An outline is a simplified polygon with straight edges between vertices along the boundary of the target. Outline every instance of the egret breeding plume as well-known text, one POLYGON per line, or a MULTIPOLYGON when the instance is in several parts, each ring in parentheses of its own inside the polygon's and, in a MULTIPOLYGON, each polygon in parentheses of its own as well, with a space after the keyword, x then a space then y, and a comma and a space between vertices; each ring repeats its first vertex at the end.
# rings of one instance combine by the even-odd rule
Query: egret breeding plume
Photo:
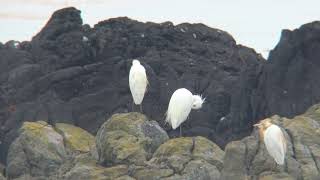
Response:
POLYGON ((131 93, 133 98, 134 104, 139 105, 140 105, 140 110, 142 113, 142 106, 141 104, 143 100, 147 87, 148 82, 145 68, 141 65, 139 60, 134 60, 133 59, 132 64, 129 74, 129 85, 131 93))
POLYGON ((287 143, 284 135, 282 131, 279 126, 276 125, 271 123, 271 119, 266 119, 264 120, 263 120, 259 123, 254 125, 254 126, 259 128, 259 132, 261 140, 263 140, 267 150, 269 154, 273 157, 277 164, 282 165, 284 165, 287 148, 287 143))
POLYGON ((199 95, 194 95, 188 90, 184 88, 180 88, 182 89, 177 89, 172 95, 169 104, 166 116, 166 121, 170 124, 173 129, 175 129, 180 126, 180 137, 182 134, 182 130, 180 125, 186 120, 192 108, 193 109, 200 109, 205 100, 199 95))

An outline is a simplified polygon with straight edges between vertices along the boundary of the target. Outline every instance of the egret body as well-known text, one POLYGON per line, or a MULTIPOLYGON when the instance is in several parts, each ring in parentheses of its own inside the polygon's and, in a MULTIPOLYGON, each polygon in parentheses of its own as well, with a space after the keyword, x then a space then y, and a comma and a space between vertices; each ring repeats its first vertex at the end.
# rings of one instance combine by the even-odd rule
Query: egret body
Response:
POLYGON ((287 143, 284 135, 282 131, 278 125, 272 124, 270 119, 264 119, 266 120, 262 120, 260 123, 253 125, 259 128, 259 130, 260 138, 263 140, 267 150, 269 154, 273 157, 277 164, 282 165, 283 165, 285 161, 285 157, 287 149, 287 143))
POLYGON ((133 98, 134 104, 139 105, 140 105, 140 111, 142 111, 142 106, 141 104, 143 100, 147 87, 148 82, 145 68, 140 64, 139 60, 134 60, 133 59, 132 64, 129 74, 129 85, 131 93, 133 98))
POLYGON ((167 112, 166 121, 167 122, 171 125, 172 129, 175 129, 180 126, 180 135, 181 137, 181 127, 180 125, 186 120, 192 108, 193 109, 199 109, 201 108, 204 101, 201 96, 197 95, 193 95, 190 91, 184 88, 180 88, 182 89, 177 89, 172 95, 169 104, 167 112))

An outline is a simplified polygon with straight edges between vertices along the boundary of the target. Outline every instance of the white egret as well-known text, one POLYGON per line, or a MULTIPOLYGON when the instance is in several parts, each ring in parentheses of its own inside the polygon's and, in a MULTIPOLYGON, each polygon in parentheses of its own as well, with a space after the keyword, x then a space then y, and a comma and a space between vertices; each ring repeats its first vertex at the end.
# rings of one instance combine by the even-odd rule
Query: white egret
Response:
POLYGON ((175 129, 180 126, 180 137, 182 134, 181 125, 187 118, 192 108, 193 109, 200 109, 205 100, 201 96, 197 95, 193 95, 190 91, 184 88, 180 88, 175 91, 172 95, 169 104, 166 116, 166 122, 167 122, 171 125, 172 129, 175 129))
POLYGON ((141 65, 139 60, 134 60, 133 59, 132 64, 129 74, 129 85, 131 93, 133 98, 134 104, 139 105, 140 105, 140 110, 142 113, 142 106, 141 104, 143 100, 147 87, 148 82, 145 68, 141 65))
POLYGON ((284 135, 282 131, 279 126, 276 125, 271 123, 271 119, 267 118, 268 119, 262 120, 260 123, 253 125, 259 128, 259 132, 261 140, 263 139, 264 143, 269 154, 273 157, 277 164, 282 165, 283 165, 285 161, 285 157, 287 149, 287 143, 284 135))

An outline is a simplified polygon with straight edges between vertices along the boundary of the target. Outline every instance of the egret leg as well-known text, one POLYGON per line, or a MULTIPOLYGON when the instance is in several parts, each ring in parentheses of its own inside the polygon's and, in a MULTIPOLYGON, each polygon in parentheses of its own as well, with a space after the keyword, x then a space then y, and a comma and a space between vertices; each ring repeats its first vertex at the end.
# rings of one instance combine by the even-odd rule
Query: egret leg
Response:
POLYGON ((138 105, 140 106, 140 112, 143 113, 142 106, 142 104, 138 105))
POLYGON ((284 164, 285 166, 284 171, 288 172, 288 165, 286 159, 285 160, 284 164))
POLYGON ((277 166, 278 166, 276 162, 275 165, 272 166, 271 171, 273 172, 277 172, 277 166))
POLYGON ((134 112, 134 102, 132 102, 132 112, 134 112))
POLYGON ((182 137, 182 125, 180 125, 180 137, 182 137))

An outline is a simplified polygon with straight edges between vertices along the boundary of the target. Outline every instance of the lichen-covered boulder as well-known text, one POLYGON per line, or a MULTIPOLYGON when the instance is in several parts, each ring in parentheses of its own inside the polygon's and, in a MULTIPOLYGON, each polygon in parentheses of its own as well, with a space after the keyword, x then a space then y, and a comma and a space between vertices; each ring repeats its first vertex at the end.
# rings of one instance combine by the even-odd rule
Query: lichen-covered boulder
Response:
POLYGON ((167 168, 163 168, 148 166, 137 166, 139 167, 135 167, 134 170, 132 174, 133 177, 140 180, 151 180, 162 179, 174 175, 174 171, 171 169, 167 168))
POLYGON ((27 176, 43 178, 47 177, 56 173, 56 171, 64 162, 64 160, 67 156, 66 151, 64 145, 63 138, 60 134, 56 132, 52 126, 42 121, 36 122, 25 122, 20 129, 19 134, 17 138, 12 144, 9 149, 7 160, 6 176, 10 179, 18 178, 21 176, 27 176))
POLYGON ((263 173, 265 174, 261 174, 259 177, 259 180, 296 180, 296 178, 294 178, 286 173, 281 173, 273 174, 263 173))
POLYGON ((61 123, 57 123, 55 126, 55 130, 61 134, 63 136, 66 147, 68 149, 72 152, 76 152, 83 153, 88 152, 94 148, 95 146, 95 137, 86 131, 78 127, 72 125, 61 123))
POLYGON ((184 169, 181 173, 182 178, 180 179, 189 180, 208 180, 206 179, 215 180, 220 180, 220 172, 218 168, 214 165, 207 162, 208 161, 200 160, 193 160, 186 164, 186 165, 184 169))
POLYGON ((286 128, 287 132, 290 134, 292 143, 294 144, 294 155, 299 163, 303 179, 320 179, 319 169, 318 168, 318 164, 320 164, 319 151, 320 153, 320 129, 319 131, 320 126, 319 122, 318 122, 311 118, 306 116, 297 116, 292 120, 286 119, 283 123, 286 128))
POLYGON ((168 136, 166 132, 160 127, 156 121, 148 120, 146 116, 142 114, 138 113, 125 113, 123 114, 115 114, 102 125, 99 130, 96 136, 96 145, 99 158, 99 162, 106 165, 123 164, 127 164, 144 165, 144 162, 151 157, 153 152, 164 142, 168 140, 168 136))
POLYGON ((227 145, 225 149, 224 166, 221 177, 223 177, 220 179, 229 180, 237 179, 240 180, 245 180, 248 178, 246 174, 246 150, 246 146, 243 142, 239 141, 233 141, 227 145))
MULTIPOLYGON (((182 138, 170 139, 159 147, 154 154, 151 160, 148 162, 149 166, 156 167, 167 173, 162 179, 204 179, 220 179, 220 171, 223 166, 223 162, 224 152, 215 144, 209 140, 203 137, 184 137, 182 138)), ((137 179, 140 179, 140 176, 136 176, 137 179)), ((152 177, 151 173, 149 176, 152 177)))
POLYGON ((126 165, 119 165, 111 167, 105 167, 98 165, 96 161, 92 157, 87 154, 84 154, 77 156, 74 160, 70 165, 66 165, 60 169, 60 176, 56 179, 69 180, 113 180, 118 178, 123 179, 132 179, 131 177, 127 176, 129 172, 128 171, 128 166, 126 165))

